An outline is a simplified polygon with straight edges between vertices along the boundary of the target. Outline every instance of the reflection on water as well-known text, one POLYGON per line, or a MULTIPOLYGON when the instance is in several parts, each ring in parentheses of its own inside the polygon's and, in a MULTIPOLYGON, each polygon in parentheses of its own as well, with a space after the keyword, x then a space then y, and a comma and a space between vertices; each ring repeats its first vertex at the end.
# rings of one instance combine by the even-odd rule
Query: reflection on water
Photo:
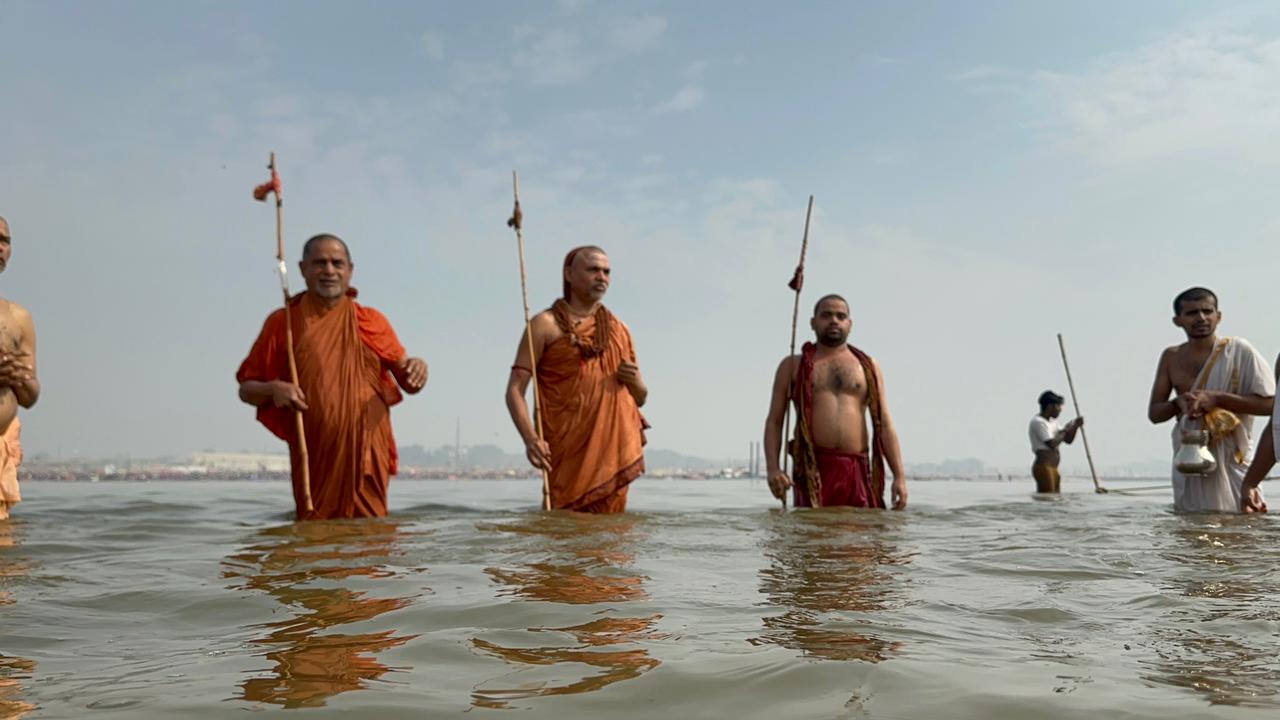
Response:
POLYGON ((804 656, 834 660, 859 660, 873 663, 888 659, 901 645, 876 636, 862 616, 885 610, 898 590, 884 565, 904 565, 911 559, 885 539, 887 519, 880 513, 833 509, 775 515, 763 547, 770 564, 760 571, 760 590, 771 604, 784 608, 783 614, 764 618, 765 632, 749 642, 756 645, 774 644, 801 652, 804 656))
MULTIPOLYGON (((521 600, 575 605, 648 601, 643 578, 630 568, 639 520, 634 515, 600 516, 557 513, 526 516, 513 524, 481 525, 479 530, 508 534, 513 538, 512 556, 535 558, 511 567, 489 567, 484 571, 500 586, 497 595, 521 600)), ((478 685, 472 693, 473 704, 478 707, 509 708, 513 700, 596 691, 620 681, 636 678, 661 664, 640 643, 667 638, 655 628, 662 615, 627 617, 613 615, 614 607, 593 611, 594 619, 570 626, 526 628, 533 636, 530 647, 510 647, 476 636, 471 643, 478 652, 516 666, 516 670, 478 685)))
POLYGON ((1157 525, 1158 539, 1164 542, 1159 555, 1171 563, 1163 584, 1183 598, 1189 605, 1174 610, 1153 632, 1155 659, 1143 663, 1150 670, 1142 675, 1146 681, 1196 690, 1214 704, 1280 708, 1280 675, 1272 629, 1280 618, 1274 609, 1260 604, 1273 593, 1274 581, 1265 581, 1271 563, 1265 562, 1267 538, 1260 533, 1257 520, 1241 516, 1175 516, 1157 525))
MULTIPOLYGON (((36 666, 34 661, 6 655, 0 652, 0 720, 11 720, 22 717, 36 709, 35 705, 21 699, 24 693, 23 680, 31 680, 36 666)), ((17 556, 20 540, 19 531, 15 521, 0 521, 0 608, 16 603, 16 599, 5 587, 15 579, 25 576, 31 569, 30 562, 17 556)))
POLYGON ((269 529, 257 534, 251 544, 225 560, 224 577, 241 581, 232 588, 267 592, 291 612, 289 617, 253 627, 267 632, 251 641, 271 649, 262 653, 274 663, 269 675, 249 679, 240 684, 240 699, 291 707, 323 706, 328 698, 343 692, 362 689, 389 672, 409 669, 386 667, 375 658, 377 653, 401 645, 416 636, 395 634, 394 630, 363 633, 332 632, 344 625, 361 622, 411 604, 419 595, 384 598, 368 597, 367 592, 347 587, 363 580, 386 580, 403 575, 389 565, 392 559, 402 554, 399 543, 406 536, 397 521, 373 520, 298 523, 269 529))
POLYGON ((15 720, 24 716, 36 709, 36 706, 21 699, 23 692, 22 680, 31 680, 37 663, 33 661, 0 654, 0 720, 15 720))

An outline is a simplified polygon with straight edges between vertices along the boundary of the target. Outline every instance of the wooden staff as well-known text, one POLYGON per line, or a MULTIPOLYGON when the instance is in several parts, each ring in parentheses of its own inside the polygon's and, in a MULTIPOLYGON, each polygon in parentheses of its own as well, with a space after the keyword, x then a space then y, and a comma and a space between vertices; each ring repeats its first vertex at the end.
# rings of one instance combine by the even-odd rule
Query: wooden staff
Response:
MULTIPOLYGON (((1057 337, 1064 366, 1075 411, 1077 417, 1081 417, 1080 409, 1067 358, 1063 337, 1060 332, 1057 337)), ((1079 430, 1084 446, 1096 493, 1108 493, 1107 489, 1101 486, 1094 465, 1083 425, 1080 425, 1079 430)))
MULTIPOLYGON (((521 286, 524 318, 529 354, 531 378, 533 383, 533 411, 537 436, 541 443, 544 439, 543 423, 540 410, 541 406, 534 344, 532 332, 527 287, 527 278, 522 230, 522 214, 518 194, 518 174, 513 170, 513 186, 514 206, 513 213, 507 224, 514 229, 517 238, 521 286)), ((542 469, 543 482, 542 487, 543 509, 550 510, 549 475, 547 469, 542 469)))
MULTIPOLYGON (((299 387, 299 381, 294 348, 290 307, 290 294, 288 286, 288 274, 284 246, 282 214, 282 186, 276 163, 275 153, 271 151, 268 168, 271 172, 271 180, 254 189, 254 198, 263 202, 270 193, 275 193, 277 248, 278 269, 283 294, 287 353, 291 383, 299 387)), ((307 513, 314 511, 311 493, 309 474, 309 460, 302 411, 295 407, 295 430, 297 435, 301 466, 303 499, 307 513)))
MULTIPOLYGON (((795 355, 800 299, 803 285, 805 260, 809 238, 811 216, 814 199, 811 194, 808 201, 802 244, 799 262, 789 286, 795 293, 791 331, 790 348, 789 358, 795 355)), ((792 406, 792 395, 794 380, 790 380, 788 384, 786 404, 784 411, 784 432, 782 438, 783 470, 789 476, 789 454, 787 449, 790 432, 790 414, 792 406)), ((781 501, 784 511, 787 506, 786 495, 784 491, 781 501)), ((796 479, 792 478, 793 484, 796 479)))

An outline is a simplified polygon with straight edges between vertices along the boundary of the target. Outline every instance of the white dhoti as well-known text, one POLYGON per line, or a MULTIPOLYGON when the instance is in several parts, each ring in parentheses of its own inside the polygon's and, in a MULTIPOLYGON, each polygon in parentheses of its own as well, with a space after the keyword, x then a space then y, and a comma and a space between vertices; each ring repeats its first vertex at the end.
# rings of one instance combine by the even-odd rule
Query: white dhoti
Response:
MULTIPOLYGON (((1172 469, 1172 483, 1175 510, 1183 512, 1211 512, 1238 513, 1240 509, 1241 485, 1253 454, 1252 439, 1253 415, 1240 415, 1243 433, 1234 433, 1210 442, 1209 449, 1216 461, 1216 468, 1206 476, 1186 475, 1172 469)), ((1274 396, 1276 387, 1269 365, 1251 344, 1241 338, 1225 338, 1225 346, 1217 360, 1208 362, 1193 387, 1210 391, 1225 392, 1238 395, 1274 396)), ((1181 433, 1185 427, 1199 429, 1198 421, 1182 419, 1174 425, 1172 436, 1174 453, 1181 447, 1181 433)))

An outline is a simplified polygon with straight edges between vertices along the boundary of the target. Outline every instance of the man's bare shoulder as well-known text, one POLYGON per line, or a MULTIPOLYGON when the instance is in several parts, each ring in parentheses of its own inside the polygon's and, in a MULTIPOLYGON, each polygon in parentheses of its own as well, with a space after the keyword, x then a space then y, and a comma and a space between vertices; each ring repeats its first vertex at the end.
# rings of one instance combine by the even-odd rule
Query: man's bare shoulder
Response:
POLYGON ((536 329, 544 327, 554 327, 556 323, 552 310, 548 309, 537 312, 531 319, 530 322, 536 329))
POLYGON ((30 319, 30 313, 25 307, 13 301, 5 299, 0 299, 0 313, 9 317, 17 321, 22 321, 30 319))
POLYGON ((537 339, 549 341, 558 337, 561 333, 553 312, 550 310, 544 310, 533 316, 530 321, 530 325, 533 335, 537 339))
POLYGON ((780 375, 790 374, 795 375, 800 365, 801 359, 801 355, 791 355, 783 358, 779 363, 776 371, 780 375))

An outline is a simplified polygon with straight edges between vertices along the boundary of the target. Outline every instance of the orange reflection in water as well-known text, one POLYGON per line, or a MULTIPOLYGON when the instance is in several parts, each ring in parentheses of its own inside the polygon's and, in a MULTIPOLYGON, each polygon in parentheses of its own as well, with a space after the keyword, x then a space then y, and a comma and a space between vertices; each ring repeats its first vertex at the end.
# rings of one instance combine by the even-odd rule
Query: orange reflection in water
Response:
POLYGON ((885 539, 887 519, 877 513, 836 509, 782 514, 775 518, 763 551, 771 563, 760 572, 760 592, 784 610, 783 614, 764 618, 765 632, 750 641, 754 645, 773 644, 799 651, 805 656, 833 660, 883 661, 902 647, 900 643, 888 641, 868 631, 865 615, 886 610, 896 591, 885 565, 903 565, 911 560, 885 539))
MULTIPOLYGON (((36 665, 35 661, 0 653, 0 720, 16 720, 35 710, 37 706, 22 699, 25 689, 21 681, 32 679, 36 665)), ((20 545, 18 531, 13 520, 0 521, 0 607, 17 603, 15 597, 2 587, 12 579, 24 576, 32 569, 30 563, 13 555, 20 545)))
MULTIPOLYGON (((638 520, 633 516, 600 516, 556 513, 536 515, 513 524, 485 526, 480 529, 511 534, 514 538, 512 554, 538 557, 512 568, 488 567, 485 572, 499 585, 498 595, 515 599, 569 605, 593 605, 647 601, 644 578, 630 568, 638 520)), ((513 700, 591 692, 638 677, 662 663, 638 644, 667 638, 655 629, 662 616, 626 617, 612 615, 616 608, 603 608, 593 613, 597 618, 572 626, 527 628, 529 633, 556 634, 560 641, 556 644, 527 647, 507 647, 479 637, 472 638, 472 646, 484 655, 500 659, 517 669, 477 686, 473 693, 474 707, 509 708, 513 700)))
POLYGON ((226 559, 224 577, 242 581, 233 588, 267 592, 293 613, 290 617, 253 627, 268 631, 251 642, 271 648, 263 654, 274 663, 269 676, 251 678, 240 685, 240 699, 294 708, 323 706, 328 698, 344 692, 362 689, 389 672, 408 669, 388 667, 377 660, 375 654, 403 644, 416 635, 396 635, 394 630, 355 634, 332 631, 344 625, 365 621, 411 604, 419 595, 387 598, 368 597, 366 591, 331 585, 350 579, 390 579, 402 575, 385 564, 402 553, 398 545, 405 535, 397 522, 382 520, 316 521, 273 528, 260 533, 255 543, 226 559))

